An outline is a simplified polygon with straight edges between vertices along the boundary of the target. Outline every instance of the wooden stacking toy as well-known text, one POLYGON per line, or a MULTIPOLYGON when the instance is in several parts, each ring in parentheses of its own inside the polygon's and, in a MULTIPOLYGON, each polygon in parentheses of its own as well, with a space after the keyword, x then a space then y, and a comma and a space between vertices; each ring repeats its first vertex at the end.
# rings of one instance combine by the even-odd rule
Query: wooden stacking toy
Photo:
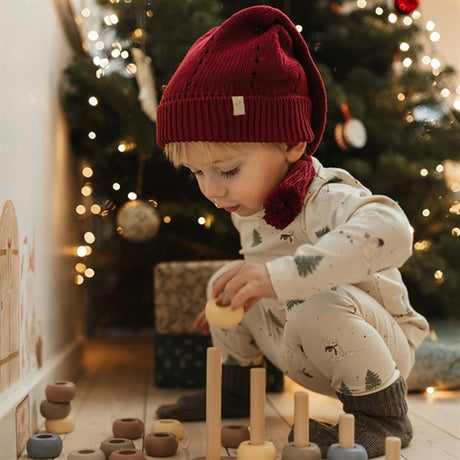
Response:
POLYGON ((242 442, 250 439, 250 431, 248 426, 244 425, 224 425, 221 430, 221 443, 223 447, 234 448, 236 449, 242 442))
POLYGON ((107 460, 108 460, 112 452, 117 450, 128 449, 134 449, 135 445, 133 441, 129 439, 125 438, 118 438, 112 437, 106 439, 101 442, 100 448, 104 453, 107 460))
POLYGON ((26 446, 27 452, 29 457, 33 459, 45 459, 56 458, 61 454, 63 446, 62 439, 57 434, 49 433, 40 433, 32 436, 28 439, 26 446))
POLYGON ((221 350, 217 347, 208 347, 207 352, 206 391, 206 457, 196 457, 194 460, 235 460, 235 457, 221 456, 221 399, 222 375, 221 350))
POLYGON ((76 394, 76 387, 74 383, 69 381, 58 381, 53 383, 48 384, 45 389, 45 393, 46 399, 41 402, 40 407, 40 413, 45 419, 45 428, 47 432, 57 434, 66 434, 72 432, 75 427, 75 421, 72 415, 70 415, 71 407, 71 402, 74 398, 76 394))
POLYGON ((309 441, 309 397, 307 392, 296 392, 294 396, 294 437, 293 442, 287 444, 283 447, 281 460, 321 460, 321 452, 318 445, 309 441))
POLYGON ((386 460, 400 460, 401 448, 401 439, 397 437, 392 436, 388 436, 385 441, 385 456, 386 460))
POLYGON ((112 430, 114 437, 119 438, 138 439, 142 437, 144 433, 144 424, 142 420, 138 418, 133 418, 128 417, 124 418, 119 418, 114 421, 112 426, 112 430))
POLYGON ((212 325, 222 329, 230 329, 234 327, 240 323, 244 315, 244 309, 245 308, 241 307, 235 310, 231 310, 230 305, 223 305, 221 296, 218 299, 212 298, 207 302, 205 309, 205 313, 207 321, 212 325))
POLYGON ((109 457, 109 460, 146 460, 146 456, 141 450, 137 449, 120 449, 122 450, 117 450, 111 453, 109 457))
POLYGON ((178 448, 178 440, 175 434, 170 432, 158 432, 154 433, 151 433, 146 436, 144 440, 144 448, 147 455, 154 457, 166 457, 171 456, 175 454, 178 448))
POLYGON ((354 442, 354 416, 351 414, 344 414, 340 416, 339 423, 339 442, 331 445, 328 450, 327 455, 327 460, 367 460, 368 456, 364 447, 354 442))
POLYGON ((106 457, 103 451, 99 449, 85 448, 77 449, 69 453, 67 460, 106 460, 106 457))
POLYGON ((250 439, 241 443, 237 450, 237 460, 276 460, 276 450, 272 442, 265 440, 265 401, 266 379, 266 371, 262 368, 251 368, 250 397, 250 439))
POLYGON ((182 440, 183 434, 183 427, 180 421, 175 419, 158 419, 153 422, 151 429, 151 433, 159 433, 165 432, 174 433, 176 436, 178 441, 182 440))

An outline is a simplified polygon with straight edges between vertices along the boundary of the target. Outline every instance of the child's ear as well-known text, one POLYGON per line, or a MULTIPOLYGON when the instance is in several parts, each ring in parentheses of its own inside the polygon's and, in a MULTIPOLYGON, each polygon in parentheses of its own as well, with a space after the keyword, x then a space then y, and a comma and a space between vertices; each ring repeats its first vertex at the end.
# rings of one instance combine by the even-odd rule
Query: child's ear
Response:
POLYGON ((288 144, 287 146, 286 155, 286 159, 287 159, 289 163, 295 163, 302 155, 305 151, 307 143, 305 142, 300 142, 296 144, 288 144))

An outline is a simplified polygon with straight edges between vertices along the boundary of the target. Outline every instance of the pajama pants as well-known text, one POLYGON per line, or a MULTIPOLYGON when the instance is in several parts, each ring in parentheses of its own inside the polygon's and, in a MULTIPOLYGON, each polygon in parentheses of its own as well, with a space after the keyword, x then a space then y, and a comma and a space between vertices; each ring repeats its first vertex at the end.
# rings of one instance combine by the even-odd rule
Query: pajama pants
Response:
MULTIPOLYGON (((364 395, 374 393, 391 385, 401 375, 406 379, 414 363, 414 351, 395 319, 373 298, 355 286, 345 285, 315 295, 303 302, 291 305, 276 300, 262 299, 247 312, 239 325, 229 330, 222 330, 211 326, 213 345, 221 348, 224 364, 247 366, 261 365, 265 357, 293 380, 307 389, 327 395, 334 395, 338 392, 350 395, 364 395)), ((211 278, 209 286, 224 271, 228 270, 228 266, 220 270, 211 278)))

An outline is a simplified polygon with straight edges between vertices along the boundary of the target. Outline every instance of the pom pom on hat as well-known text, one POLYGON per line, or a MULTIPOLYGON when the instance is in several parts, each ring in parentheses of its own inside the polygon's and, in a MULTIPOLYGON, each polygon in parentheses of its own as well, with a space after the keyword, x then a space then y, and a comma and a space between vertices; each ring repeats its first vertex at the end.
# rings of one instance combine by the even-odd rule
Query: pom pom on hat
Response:
POLYGON ((304 40, 289 18, 279 10, 268 6, 255 6, 244 9, 233 15, 219 27, 212 29, 194 43, 167 86, 157 111, 157 142, 163 148, 167 143, 200 141, 217 142, 278 142, 292 144, 303 141, 307 142, 307 152, 313 155, 323 135, 326 119, 326 95, 323 82, 304 40))

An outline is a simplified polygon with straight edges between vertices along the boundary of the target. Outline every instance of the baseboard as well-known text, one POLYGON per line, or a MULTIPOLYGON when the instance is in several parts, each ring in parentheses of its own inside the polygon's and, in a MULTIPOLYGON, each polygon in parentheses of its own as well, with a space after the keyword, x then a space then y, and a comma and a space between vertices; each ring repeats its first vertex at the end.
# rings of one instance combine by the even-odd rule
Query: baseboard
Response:
POLYGON ((19 383, 6 390, 0 397, 0 442, 0 460, 12 460, 17 458, 18 452, 16 429, 16 409, 24 401, 29 410, 21 411, 26 418, 28 412, 28 420, 23 420, 23 426, 26 432, 19 435, 21 440, 18 447, 22 447, 27 437, 38 431, 43 422, 43 418, 39 412, 39 406, 44 397, 46 385, 51 382, 61 380, 76 380, 83 370, 82 349, 83 341, 77 338, 41 368, 32 375, 23 377, 19 383))

